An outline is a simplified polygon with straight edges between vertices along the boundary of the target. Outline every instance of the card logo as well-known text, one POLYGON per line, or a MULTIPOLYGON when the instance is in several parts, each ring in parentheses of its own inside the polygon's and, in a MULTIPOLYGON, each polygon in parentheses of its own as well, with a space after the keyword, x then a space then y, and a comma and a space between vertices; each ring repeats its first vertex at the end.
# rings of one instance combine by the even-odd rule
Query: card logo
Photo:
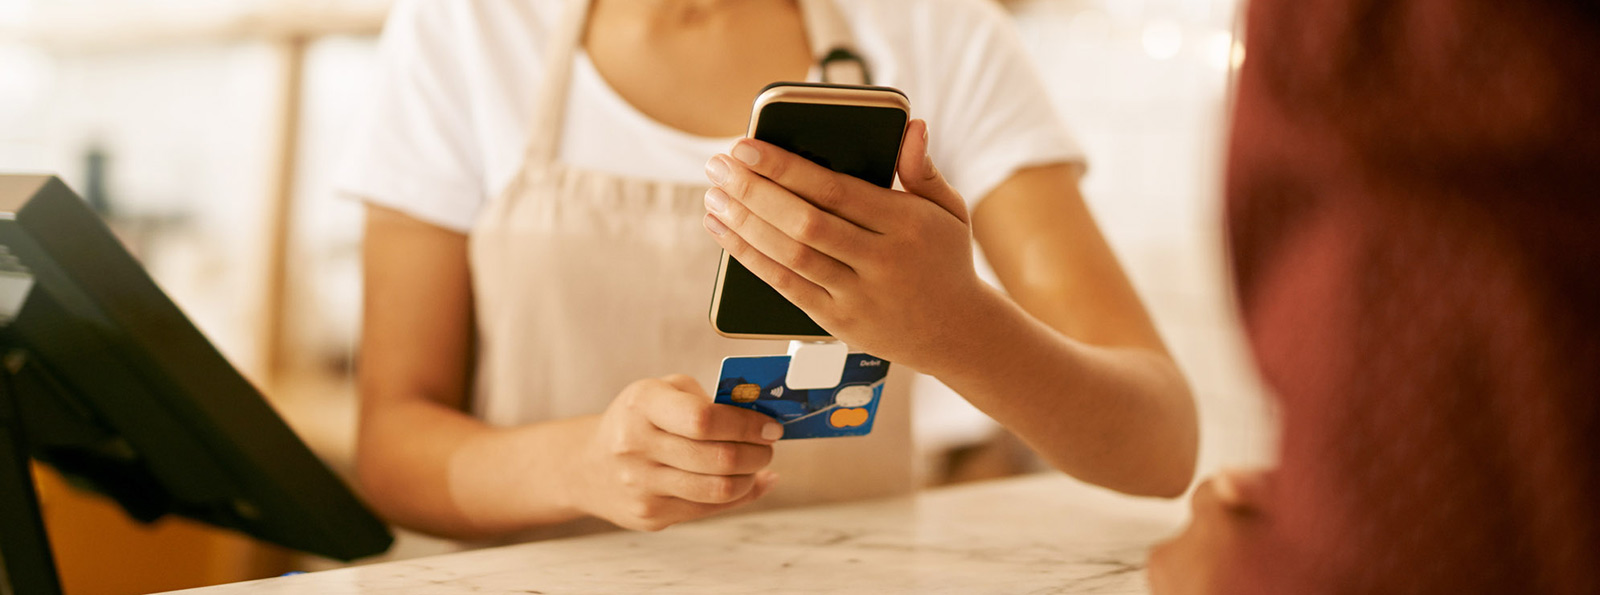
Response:
POLYGON ((861 408, 851 408, 847 409, 837 409, 829 416, 829 424, 836 428, 841 428, 861 426, 867 422, 870 416, 868 410, 861 408))

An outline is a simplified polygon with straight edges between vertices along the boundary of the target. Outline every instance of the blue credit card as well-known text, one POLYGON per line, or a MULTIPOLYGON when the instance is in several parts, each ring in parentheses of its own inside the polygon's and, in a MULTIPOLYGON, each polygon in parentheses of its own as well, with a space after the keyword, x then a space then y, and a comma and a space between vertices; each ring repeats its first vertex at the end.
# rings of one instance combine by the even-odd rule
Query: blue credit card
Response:
POLYGON ((773 417, 785 426, 783 439, 817 438, 866 435, 870 433, 890 363, 879 358, 861 353, 852 353, 847 357, 842 378, 838 386, 824 389, 794 390, 785 385, 790 355, 724 358, 714 402, 755 410, 773 417))

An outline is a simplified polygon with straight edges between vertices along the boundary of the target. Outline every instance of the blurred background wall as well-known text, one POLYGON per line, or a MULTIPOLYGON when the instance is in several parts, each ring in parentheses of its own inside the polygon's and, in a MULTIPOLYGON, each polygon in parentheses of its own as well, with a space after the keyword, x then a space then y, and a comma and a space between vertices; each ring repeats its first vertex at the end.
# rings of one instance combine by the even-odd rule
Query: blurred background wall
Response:
MULTIPOLYGON (((345 474, 352 459, 356 402, 349 376, 360 308, 360 206, 333 194, 328 182, 342 152, 344 126, 363 103, 387 0, 0 0, 0 172, 54 172, 98 205, 162 285, 234 363, 255 381, 317 452, 345 474)), ((1201 471, 1265 463, 1273 445, 1272 424, 1235 323, 1223 254, 1219 207, 1228 81, 1243 51, 1233 39, 1237 0, 1021 0, 1006 3, 1049 86, 1053 99, 1090 156, 1085 190, 1091 207, 1197 391, 1202 419, 1201 471)), ((164 521, 159 527, 105 529, 118 515, 102 509, 96 523, 80 523, 96 503, 47 481, 46 504, 71 593, 152 591, 270 575, 293 567, 324 566, 181 523, 164 521), (115 531, 125 532, 128 548, 104 547, 115 531), (141 556, 167 560, 156 572, 141 556)), ((916 418, 923 476, 932 485, 1036 469, 1037 465, 993 424, 963 402, 930 386, 919 393, 916 418)), ((429 550, 405 545, 398 555, 429 550)))

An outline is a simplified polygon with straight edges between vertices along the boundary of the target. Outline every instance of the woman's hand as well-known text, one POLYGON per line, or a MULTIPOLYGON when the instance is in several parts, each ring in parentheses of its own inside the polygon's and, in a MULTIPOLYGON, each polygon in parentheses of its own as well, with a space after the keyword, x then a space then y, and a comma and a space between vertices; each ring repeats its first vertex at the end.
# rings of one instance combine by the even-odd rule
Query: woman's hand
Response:
POLYGON ((1177 537, 1154 548, 1149 557, 1148 574, 1152 595, 1204 595, 1223 592, 1226 587, 1219 580, 1219 573, 1228 557, 1235 552, 1244 531, 1254 524, 1262 521, 1260 505, 1271 476, 1267 471, 1232 471, 1220 473, 1197 486, 1192 497, 1192 517, 1189 526, 1177 537))
POLYGON ((962 197, 944 180, 927 155, 927 125, 919 119, 908 125, 897 169, 904 191, 890 190, 822 167, 773 145, 752 139, 741 140, 727 155, 715 155, 707 165, 707 175, 716 186, 707 193, 705 226, 734 258, 789 299, 838 339, 879 356, 927 371, 954 351, 947 341, 957 341, 995 305, 998 294, 977 278, 973 263, 970 220, 962 197))
POLYGON ((584 450, 572 460, 577 481, 570 497, 574 507, 629 529, 652 531, 730 509, 758 499, 769 491, 778 476, 765 468, 773 457, 772 443, 782 436, 782 426, 762 413, 713 402, 693 379, 681 375, 637 381, 625 388, 600 417, 584 450))

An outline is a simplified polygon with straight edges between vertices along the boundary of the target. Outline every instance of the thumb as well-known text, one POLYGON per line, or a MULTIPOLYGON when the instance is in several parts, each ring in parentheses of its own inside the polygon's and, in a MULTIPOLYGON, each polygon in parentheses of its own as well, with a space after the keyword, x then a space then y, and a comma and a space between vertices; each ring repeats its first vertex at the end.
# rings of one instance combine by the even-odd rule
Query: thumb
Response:
POLYGON ((908 192, 933 202, 965 223, 971 224, 965 202, 956 190, 948 184, 933 163, 929 154, 928 129, 925 120, 917 119, 911 121, 907 126, 897 166, 897 170, 902 187, 908 192))

